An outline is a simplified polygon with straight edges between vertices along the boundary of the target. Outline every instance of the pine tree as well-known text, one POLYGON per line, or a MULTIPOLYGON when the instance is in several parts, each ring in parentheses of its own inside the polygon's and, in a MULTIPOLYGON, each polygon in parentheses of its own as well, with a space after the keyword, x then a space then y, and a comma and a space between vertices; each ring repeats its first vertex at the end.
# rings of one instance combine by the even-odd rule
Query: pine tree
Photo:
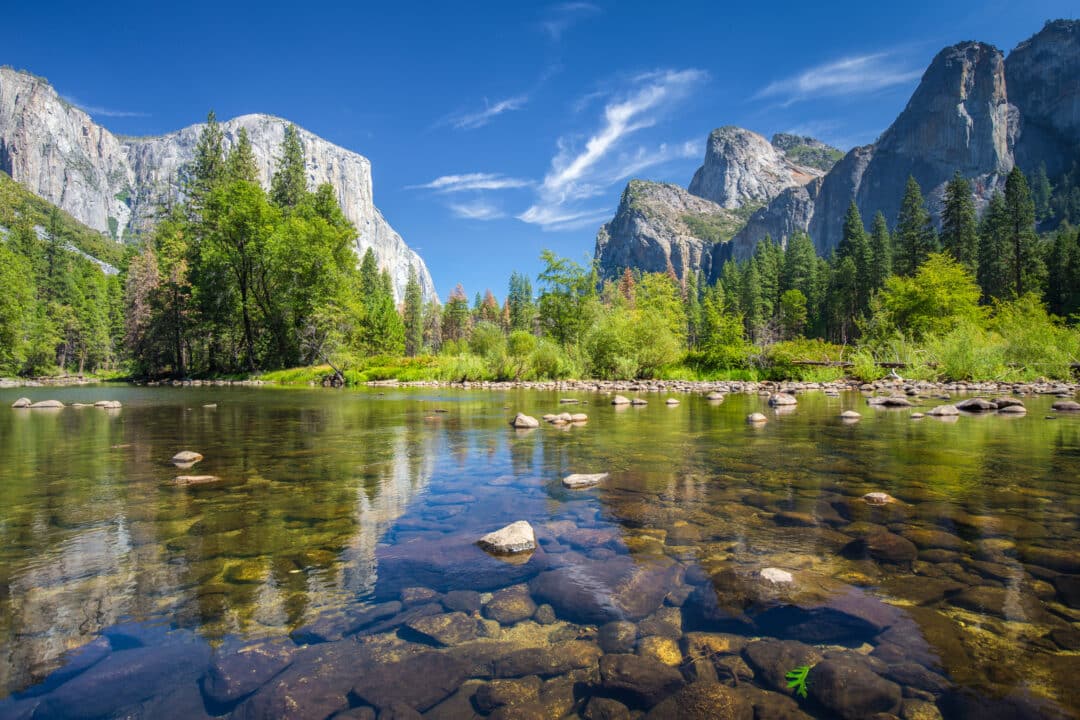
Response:
POLYGON ((859 210, 853 199, 849 205, 844 221, 842 238, 837 249, 837 255, 840 260, 851 259, 855 269, 855 299, 854 306, 857 313, 868 308, 871 288, 870 281, 872 270, 872 258, 869 239, 866 233, 859 210))
POLYGON ((849 256, 841 258, 834 254, 828 295, 829 301, 829 333, 834 342, 845 343, 852 339, 858 315, 858 282, 856 265, 853 258, 849 256))
POLYGON ((701 309, 699 285, 702 278, 700 271, 687 273, 686 282, 686 288, 684 304, 687 321, 687 345, 692 348, 696 346, 700 335, 701 323, 701 309))
POLYGON ((1009 219, 1009 262, 1014 284, 1013 294, 1018 297, 1029 291, 1037 291, 1042 277, 1042 264, 1038 249, 1038 240, 1035 230, 1035 206, 1025 177, 1018 167, 1014 167, 1006 179, 1005 196, 1005 203, 1009 219))
POLYGON ((936 248, 936 238, 930 215, 926 209, 920 187, 914 177, 909 177, 899 212, 894 240, 894 251, 893 266, 896 273, 903 276, 913 275, 921 264, 936 248))
POLYGON ((405 290, 403 313, 403 320, 405 328, 405 354, 411 357, 415 356, 421 352, 424 342, 424 327, 423 304, 421 288, 414 267, 410 264, 409 275, 405 290))
POLYGON ((271 199, 279 208, 290 209, 300 204, 307 192, 306 176, 303 145, 296 126, 291 124, 286 127, 281 149, 281 155, 277 162, 277 168, 271 182, 271 199))
POLYGON ((762 289, 756 259, 752 258, 746 264, 741 278, 740 291, 740 305, 743 312, 746 331, 751 340, 756 339, 766 319, 763 308, 762 289))
POLYGON ((880 211, 875 214, 870 239, 870 253, 872 258, 870 276, 870 285, 872 292, 883 288, 888 277, 892 274, 893 254, 892 241, 884 215, 880 211))
POLYGON ((187 184, 187 191, 193 208, 197 210, 202 207, 206 196, 225 176, 224 138, 213 109, 208 113, 206 126, 201 131, 196 147, 195 154, 187 184))
POLYGON ((946 186, 942 222, 941 242, 943 250, 949 253, 972 274, 978 274, 978 227, 974 199, 970 183, 957 171, 946 186))
POLYGON ((634 308, 636 304, 636 282, 633 271, 628 267, 626 267, 618 283, 618 290, 620 294, 630 308, 634 308))
POLYGON ((979 245, 977 277, 984 301, 1007 298, 1010 293, 1009 269, 1007 260, 1010 219, 1004 196, 999 192, 994 192, 982 219, 979 231, 979 245))
POLYGON ((224 175, 228 181, 235 181, 258 182, 258 168, 246 128, 241 127, 238 132, 237 142, 230 150, 226 157, 224 175))
POLYGON ((1036 221, 1040 223, 1052 218, 1051 200, 1053 196, 1054 189, 1051 184, 1047 174, 1046 163, 1042 162, 1031 181, 1031 193, 1035 208, 1036 221))
POLYGON ((370 299, 375 297, 379 290, 379 270, 377 261, 374 254, 373 249, 369 247, 362 257, 360 268, 359 283, 359 287, 362 299, 366 302, 370 299))
POLYGON ((510 329, 532 332, 536 316, 536 310, 531 283, 528 277, 515 271, 510 275, 508 293, 506 302, 509 306, 510 320, 510 329))
POLYGON ((469 325, 469 309, 467 297, 462 286, 458 284, 449 296, 442 314, 442 341, 460 341, 466 339, 469 325))
POLYGON ((777 313, 780 294, 780 277, 782 272, 783 258, 783 252, 779 245, 773 242, 770 236, 766 235, 762 242, 758 243, 754 250, 754 258, 756 262, 760 287, 761 303, 761 321, 766 322, 774 317, 777 313))

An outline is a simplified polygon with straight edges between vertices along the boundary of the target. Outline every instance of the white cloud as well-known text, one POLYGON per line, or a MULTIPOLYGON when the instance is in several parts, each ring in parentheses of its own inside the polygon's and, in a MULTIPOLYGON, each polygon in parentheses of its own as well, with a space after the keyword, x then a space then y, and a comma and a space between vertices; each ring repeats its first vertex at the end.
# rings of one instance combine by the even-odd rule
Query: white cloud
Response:
POLYGON ((782 105, 787 106, 799 101, 816 97, 853 95, 866 93, 897 85, 909 83, 921 77, 922 71, 908 67, 888 52, 842 58, 810 68, 790 77, 770 83, 751 98, 756 100, 774 98, 780 99, 782 105))
POLYGON ((137 117, 141 118, 146 117, 151 117, 149 113, 134 111, 117 110, 93 105, 84 104, 74 97, 67 95, 62 95, 62 99, 87 113, 92 116, 104 117, 125 118, 137 117))
MULTIPOLYGON (((637 76, 630 81, 630 89, 611 99, 604 107, 601 126, 588 137, 583 146, 566 136, 559 138, 550 169, 538 189, 536 202, 518 217, 523 221, 540 225, 545 230, 569 229, 578 223, 585 224, 585 218, 603 217, 608 212, 597 208, 583 209, 579 207, 581 201, 603 193, 610 185, 646 168, 678 158, 688 157, 689 144, 661 145, 655 149, 639 148, 629 153, 617 153, 624 141, 635 133, 656 124, 661 114, 683 98, 707 77, 703 70, 657 71, 637 76)), ((701 150, 695 147, 694 156, 701 150)))
POLYGON ((494 118, 505 113, 521 109, 528 101, 528 95, 520 95, 489 103, 485 98, 485 107, 478 111, 453 115, 443 121, 458 129, 464 129, 468 130, 475 129, 485 126, 494 118))
POLYGON ((458 204, 454 203, 448 204, 448 207, 456 217, 469 220, 487 221, 505 217, 505 214, 498 208, 490 204, 483 201, 477 201, 475 202, 458 204))
POLYGON ((429 189, 444 193, 449 193, 466 191, 499 190, 526 187, 532 184, 530 180, 508 177, 494 173, 478 173, 470 173, 441 176, 426 184, 409 186, 405 189, 429 189))
POLYGON ((565 31, 582 20, 602 12, 598 6, 588 2, 565 2, 553 6, 549 8, 544 19, 540 22, 540 26, 552 41, 558 42, 565 31))

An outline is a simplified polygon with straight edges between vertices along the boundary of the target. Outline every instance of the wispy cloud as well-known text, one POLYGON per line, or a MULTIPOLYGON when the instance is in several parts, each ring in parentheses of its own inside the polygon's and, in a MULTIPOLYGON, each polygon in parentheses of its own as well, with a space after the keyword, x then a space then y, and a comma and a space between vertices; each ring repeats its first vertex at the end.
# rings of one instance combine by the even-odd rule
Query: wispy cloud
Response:
POLYGON ((545 13, 544 19, 540 23, 540 27, 552 40, 557 42, 570 27, 587 18, 602 13, 601 8, 590 2, 565 2, 549 7, 545 13))
POLYGON ((468 203, 451 203, 447 206, 456 217, 469 220, 488 221, 505 217, 505 213, 497 207, 482 200, 468 203))
POLYGON ((472 130, 485 126, 495 118, 505 113, 518 110, 525 106, 528 101, 528 95, 519 95, 490 103, 485 99, 485 107, 477 111, 457 113, 444 119, 441 124, 448 124, 458 129, 472 130))
POLYGON ((500 190, 527 187, 533 183, 528 180, 505 176, 501 174, 476 172, 472 173, 448 175, 441 176, 428 183, 409 186, 405 189, 428 189, 443 193, 450 193, 468 191, 500 190))
POLYGON ((81 102, 75 97, 68 95, 63 95, 62 98, 67 102, 82 110, 92 116, 120 118, 145 117, 150 117, 150 113, 142 112, 111 109, 100 106, 86 104, 81 102))
POLYGON ((922 71, 911 67, 892 53, 884 52, 843 58, 809 68, 795 75, 771 83, 757 92, 752 99, 778 99, 784 107, 814 97, 857 95, 911 82, 921 77, 922 71))
POLYGON ((614 183, 644 169, 675 159, 700 154, 700 147, 689 156, 689 144, 662 145, 652 149, 640 147, 632 151, 620 151, 626 139, 641 130, 655 125, 662 112, 669 110, 707 77, 702 70, 688 69, 656 71, 631 78, 628 89, 617 95, 611 95, 604 108, 601 124, 582 145, 565 136, 560 138, 549 171, 538 188, 536 202, 517 217, 523 221, 540 225, 544 230, 564 230, 590 223, 610 213, 605 209, 580 207, 581 201, 599 195, 614 183))

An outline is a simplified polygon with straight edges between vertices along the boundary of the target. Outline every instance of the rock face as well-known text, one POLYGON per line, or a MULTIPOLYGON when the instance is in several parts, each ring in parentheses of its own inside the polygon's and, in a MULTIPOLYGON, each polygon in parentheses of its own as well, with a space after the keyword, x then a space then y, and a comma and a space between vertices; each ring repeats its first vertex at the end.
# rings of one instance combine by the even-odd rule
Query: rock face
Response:
MULTIPOLYGON (((750 205, 767 203, 775 198, 785 189, 806 184, 823 173, 821 169, 796 165, 785 154, 784 149, 776 147, 762 136, 742 128, 727 126, 713 130, 709 137, 704 162, 695 174, 689 186, 690 193, 711 201, 727 209, 735 209, 750 205)), ((785 142, 794 136, 781 136, 785 142)), ((786 147, 793 147, 795 143, 788 143, 786 147)))
POLYGON ((594 252, 603 278, 616 278, 628 267, 650 272, 665 272, 669 264, 680 278, 698 270, 710 274, 714 243, 728 240, 742 224, 737 216, 714 202, 697 197, 676 185, 632 179, 624 191, 615 217, 599 229, 594 252))
MULTIPOLYGON (((94 122, 86 113, 62 100, 45 79, 7 68, 0 68, 0 168, 38 195, 64 209, 81 222, 119 240, 148 231, 165 205, 181 197, 181 170, 192 161, 202 125, 193 125, 163 136, 143 138, 119 138, 94 122)), ((405 244, 374 205, 370 160, 301 129, 310 188, 327 181, 335 188, 341 208, 359 232, 355 244, 358 255, 372 247, 381 266, 390 272, 398 298, 402 297, 411 264, 416 270, 425 298, 435 298, 435 288, 423 260, 405 244)), ((242 127, 248 132, 262 183, 268 186, 288 121, 267 114, 246 115, 221 123, 227 147, 233 145, 242 127)))

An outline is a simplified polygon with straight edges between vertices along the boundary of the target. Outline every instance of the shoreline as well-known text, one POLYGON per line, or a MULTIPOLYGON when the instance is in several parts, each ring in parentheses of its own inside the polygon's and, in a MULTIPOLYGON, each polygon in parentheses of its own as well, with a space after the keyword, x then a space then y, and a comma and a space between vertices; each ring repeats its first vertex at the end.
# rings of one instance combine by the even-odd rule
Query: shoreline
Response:
MULTIPOLYGON (((450 381, 434 380, 414 381, 380 380, 349 386, 353 388, 428 388, 499 391, 519 390, 581 392, 597 394, 628 393, 673 393, 685 395, 716 393, 728 394, 791 393, 821 391, 826 393, 855 392, 874 394, 886 392, 914 397, 930 393, 973 393, 1035 395, 1075 395, 1080 393, 1080 384, 1054 381, 1036 382, 909 381, 888 378, 868 383, 852 379, 821 382, 791 380, 769 381, 744 381, 722 380, 709 381, 663 380, 611 381, 607 380, 499 381, 450 381)), ((326 387, 316 383, 287 383, 258 379, 203 379, 165 381, 115 380, 69 376, 70 377, 21 379, 0 378, 0 389, 44 387, 75 387, 118 382, 144 387, 326 387)))

